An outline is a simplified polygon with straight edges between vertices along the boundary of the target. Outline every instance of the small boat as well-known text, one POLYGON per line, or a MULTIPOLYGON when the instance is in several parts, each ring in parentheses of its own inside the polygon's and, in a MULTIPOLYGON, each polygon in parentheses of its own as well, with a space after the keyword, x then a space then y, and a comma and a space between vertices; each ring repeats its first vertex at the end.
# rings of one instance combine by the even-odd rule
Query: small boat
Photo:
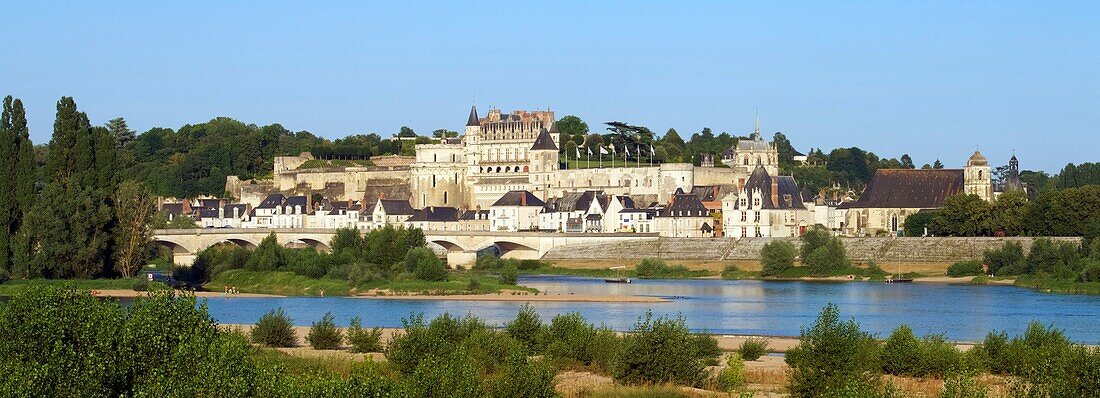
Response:
POLYGON ((609 268, 612 270, 616 270, 616 277, 612 278, 604 278, 605 283, 631 283, 631 279, 626 277, 621 277, 621 270, 626 268, 624 266, 618 266, 609 268))
POLYGON ((910 278, 891 278, 884 281, 887 283, 912 283, 914 279, 910 278))

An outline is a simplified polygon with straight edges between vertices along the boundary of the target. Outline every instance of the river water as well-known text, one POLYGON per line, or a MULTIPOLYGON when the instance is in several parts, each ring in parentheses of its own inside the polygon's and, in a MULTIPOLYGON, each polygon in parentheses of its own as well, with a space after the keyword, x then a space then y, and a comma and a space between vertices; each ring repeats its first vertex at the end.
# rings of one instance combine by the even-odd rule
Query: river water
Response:
MULTIPOLYGON (((1089 344, 1100 344, 1100 296, 1050 294, 1011 286, 992 286, 823 282, 805 282, 697 280, 636 280, 630 284, 606 284, 602 279, 564 276, 523 276, 518 283, 553 294, 650 296, 669 298, 669 303, 593 303, 535 302, 531 304, 547 323, 555 314, 578 312, 591 322, 606 325, 616 330, 628 330, 649 309, 656 315, 683 316, 692 330, 721 334, 742 334, 780 336, 798 336, 801 327, 810 325, 827 303, 837 304, 843 319, 853 318, 866 330, 884 337, 900 324, 909 324, 917 334, 940 333, 955 341, 980 341, 990 330, 1003 330, 1013 335, 1022 333, 1030 321, 1036 320, 1063 330, 1071 340, 1089 344)), ((414 313, 422 313, 429 319, 445 312, 455 315, 473 314, 491 324, 502 324, 514 318, 522 302, 427 300, 381 300, 358 298, 289 298, 210 298, 207 302, 211 315, 221 323, 253 324, 267 311, 282 307, 297 325, 308 326, 331 310, 338 324, 346 325, 352 316, 361 316, 365 326, 400 327, 403 319, 414 313)))

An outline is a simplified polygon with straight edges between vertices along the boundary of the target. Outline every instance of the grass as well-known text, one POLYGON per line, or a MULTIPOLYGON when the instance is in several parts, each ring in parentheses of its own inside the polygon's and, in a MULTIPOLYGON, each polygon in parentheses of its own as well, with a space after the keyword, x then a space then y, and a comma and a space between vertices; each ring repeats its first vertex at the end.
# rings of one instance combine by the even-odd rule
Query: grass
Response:
POLYGON ((1073 280, 1059 279, 1046 275, 1021 275, 1015 278, 1015 286, 1031 288, 1046 292, 1070 294, 1100 294, 1100 282, 1080 282, 1073 280))
POLYGON ((362 361, 353 356, 336 354, 320 356, 306 357, 291 355, 276 349, 256 346, 251 350, 251 355, 258 365, 272 367, 277 366, 287 374, 318 376, 332 376, 345 378, 349 377, 355 364, 362 361))
MULTIPOLYGON (((568 169, 594 169, 600 167, 599 157, 593 156, 591 162, 584 160, 584 154, 582 153, 582 160, 568 160, 566 161, 568 169)), ((639 165, 636 161, 632 160, 630 162, 624 163, 621 154, 615 159, 615 167, 639 167, 639 165)), ((602 163, 603 168, 610 168, 611 165, 610 155, 604 155, 604 159, 602 163)), ((651 167, 648 162, 643 161, 640 165, 640 167, 651 167)), ((658 167, 660 163, 654 163, 652 167, 658 167)))
POLYGON ((311 159, 299 166, 299 169, 330 168, 357 167, 362 167, 373 166, 373 163, 369 160, 333 160, 311 159))
POLYGON ((11 296, 17 293, 25 290, 31 286, 46 285, 58 286, 60 285, 71 286, 78 289, 85 290, 131 290, 136 283, 143 280, 142 278, 122 278, 118 279, 69 279, 65 280, 57 279, 32 279, 28 280, 22 279, 9 281, 0 285, 0 296, 11 296))
POLYGON ((700 394, 686 391, 680 387, 663 385, 655 386, 627 386, 615 385, 613 386, 601 387, 594 389, 583 388, 572 395, 566 395, 567 397, 588 398, 659 398, 677 398, 700 397, 721 396, 719 394, 713 393, 700 394))
MULTIPOLYGON (((852 275, 860 279, 866 277, 875 280, 882 280, 888 273, 883 272, 881 269, 865 268, 854 266, 850 266, 835 270, 823 273, 816 273, 808 267, 802 266, 797 266, 787 270, 772 278, 763 278, 766 279, 797 279, 821 277, 832 277, 852 275)), ((915 273, 902 274, 906 277, 916 277, 920 275, 915 273)))
POLYGON ((284 271, 264 271, 230 270, 221 273, 205 286, 207 290, 220 291, 226 286, 231 286, 244 293, 252 293, 291 296, 320 296, 323 289, 325 296, 346 296, 364 293, 370 290, 388 290, 394 292, 440 295, 453 294, 477 294, 498 293, 504 290, 515 290, 531 292, 538 292, 534 289, 521 286, 501 284, 497 278, 486 274, 470 272, 451 272, 448 281, 435 282, 403 277, 396 280, 382 280, 358 285, 346 280, 322 278, 315 279, 284 271), (475 291, 468 290, 471 278, 477 278, 480 287, 475 291))

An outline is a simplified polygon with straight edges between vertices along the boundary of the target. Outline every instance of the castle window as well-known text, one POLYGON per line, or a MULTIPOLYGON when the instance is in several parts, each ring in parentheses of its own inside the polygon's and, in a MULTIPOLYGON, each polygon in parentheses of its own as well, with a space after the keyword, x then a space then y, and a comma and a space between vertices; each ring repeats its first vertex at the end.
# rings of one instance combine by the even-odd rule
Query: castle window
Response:
POLYGON ((978 170, 978 178, 979 180, 983 178, 983 172, 982 170, 978 170))
POLYGON ((743 211, 741 213, 741 220, 742 222, 746 222, 747 220, 747 212, 743 211))
POLYGON ((433 188, 436 187, 436 177, 434 174, 432 177, 432 186, 433 188))
POLYGON ((443 196, 443 203, 446 204, 448 203, 448 192, 444 191, 443 196))
POLYGON ((438 162, 437 158, 437 154, 433 154, 433 162, 438 162))
POLYGON ((754 219, 756 223, 759 223, 761 218, 761 214, 760 212, 756 212, 754 215, 754 219))
POLYGON ((523 171, 524 173, 525 171, 525 173, 529 171, 528 168, 528 166, 524 166, 523 171))

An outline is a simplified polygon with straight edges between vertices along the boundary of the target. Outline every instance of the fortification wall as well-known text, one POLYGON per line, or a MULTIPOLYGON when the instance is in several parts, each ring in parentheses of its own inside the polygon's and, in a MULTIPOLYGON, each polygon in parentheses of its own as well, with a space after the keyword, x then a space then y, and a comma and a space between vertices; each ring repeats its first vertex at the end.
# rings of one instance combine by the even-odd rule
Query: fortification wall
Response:
MULTIPOLYGON (((663 238, 653 241, 635 241, 598 244, 587 244, 558 247, 551 250, 543 258, 547 260, 635 260, 650 257, 658 257, 675 260, 733 261, 758 261, 761 248, 767 243, 776 240, 788 240, 800 248, 800 243, 797 238, 747 238, 738 240, 730 238, 713 239, 709 238, 663 238)), ((1020 243, 1026 254, 1036 238, 1018 237, 994 238, 959 238, 947 237, 925 238, 894 238, 876 237, 872 238, 841 238, 850 259, 857 261, 872 261, 887 263, 951 263, 965 260, 980 259, 986 250, 999 248, 1009 242, 1020 243)), ((1067 241, 1080 242, 1080 238, 1051 238, 1057 241, 1067 241)))

